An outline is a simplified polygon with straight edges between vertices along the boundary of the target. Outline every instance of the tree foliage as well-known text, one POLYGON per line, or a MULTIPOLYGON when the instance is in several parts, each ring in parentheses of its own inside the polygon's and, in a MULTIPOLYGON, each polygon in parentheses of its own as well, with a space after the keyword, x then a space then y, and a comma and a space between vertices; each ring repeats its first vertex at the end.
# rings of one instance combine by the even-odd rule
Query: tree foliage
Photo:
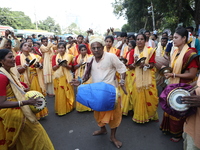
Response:
POLYGON ((25 15, 24 12, 18 11, 11 11, 10 8, 0 8, 0 24, 3 25, 10 26, 14 28, 15 29, 34 29, 34 24, 32 24, 30 17, 25 15))
POLYGON ((200 0, 170 0, 166 1, 154 0, 116 0, 113 4, 114 11, 113 9, 113 11, 116 16, 121 17, 119 16, 126 17, 128 21, 128 25, 124 25, 122 29, 130 31, 134 31, 136 32, 140 30, 138 29, 144 28, 148 30, 152 30, 153 28, 152 14, 151 12, 149 13, 148 7, 151 6, 151 2, 153 3, 155 23, 156 28, 158 28, 162 30, 166 28, 170 28, 173 32, 179 23, 183 23, 184 26, 190 26, 194 24, 196 25, 196 28, 200 23, 200 0))
MULTIPOLYGON (((10 26, 14 28, 15 29, 36 29, 35 24, 32 23, 30 17, 25 15, 24 12, 20 11, 11 11, 11 9, 9 8, 0 8, 0 23, 1 25, 10 26)), ((61 29, 59 24, 56 24, 54 19, 50 17, 47 17, 45 20, 41 21, 39 21, 38 26, 38 28, 42 30, 46 30, 50 32, 54 32, 56 34, 61 34, 61 29)))
POLYGON ((87 35, 86 31, 82 31, 79 26, 75 23, 71 23, 68 27, 64 29, 64 33, 67 34, 73 34, 86 36, 87 35))
POLYGON ((59 24, 56 24, 54 19, 49 16, 48 15, 47 19, 43 20, 44 21, 39 21, 38 26, 38 28, 42 30, 46 30, 50 32, 54 32, 56 34, 61 34, 61 29, 59 24))

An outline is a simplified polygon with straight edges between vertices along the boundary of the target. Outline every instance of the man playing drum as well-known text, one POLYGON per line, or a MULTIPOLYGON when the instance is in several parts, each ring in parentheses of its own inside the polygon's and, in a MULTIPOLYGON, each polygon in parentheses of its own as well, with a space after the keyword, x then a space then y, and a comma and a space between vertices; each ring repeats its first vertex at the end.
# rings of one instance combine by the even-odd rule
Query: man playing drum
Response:
POLYGON ((198 88, 196 90, 196 95, 189 96, 181 98, 184 104, 188 104, 189 107, 197 107, 197 112, 194 114, 188 117, 187 118, 184 124, 184 130, 183 134, 184 142, 184 150, 200 150, 200 127, 199 129, 200 121, 200 75, 197 82, 198 88))
MULTIPOLYGON (((121 75, 120 84, 122 88, 124 88, 125 76, 126 68, 124 64, 119 60, 115 54, 109 53, 103 51, 104 47, 104 39, 101 37, 93 35, 90 38, 91 49, 94 56, 88 59, 88 63, 89 61, 91 65, 91 71, 89 74, 92 76, 92 81, 93 83, 102 82, 113 85, 113 86, 117 87, 115 77, 116 72, 117 72, 121 75)), ((94 116, 98 124, 98 125, 101 129, 93 133, 94 137, 96 135, 100 135, 107 134, 106 126, 104 125, 109 124, 111 131, 110 141, 114 143, 117 148, 119 148, 122 146, 122 142, 116 139, 115 135, 116 133, 117 128, 120 124, 121 123, 122 115, 120 99, 118 99, 118 101, 117 105, 114 110, 106 111, 94 111, 94 116)), ((80 81, 73 79, 71 83, 76 86, 80 85, 80 81)), ((85 82, 88 78, 86 76, 82 78, 81 82, 85 82)), ((85 74, 87 74, 88 73, 88 69, 87 68, 85 74)))

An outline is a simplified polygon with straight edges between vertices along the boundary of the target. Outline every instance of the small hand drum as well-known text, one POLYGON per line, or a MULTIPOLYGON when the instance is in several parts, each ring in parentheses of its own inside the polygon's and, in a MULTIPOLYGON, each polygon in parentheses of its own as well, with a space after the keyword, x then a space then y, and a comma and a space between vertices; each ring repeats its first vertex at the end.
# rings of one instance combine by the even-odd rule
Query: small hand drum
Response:
POLYGON ((187 90, 181 89, 176 89, 172 90, 169 94, 167 98, 168 106, 169 104, 171 108, 177 111, 185 111, 189 109, 189 107, 187 107, 187 104, 182 104, 181 98, 185 96, 190 96, 190 94, 187 90))
POLYGON ((36 91, 30 91, 25 94, 25 99, 27 100, 32 97, 35 96, 35 98, 39 98, 39 101, 42 101, 42 105, 41 106, 37 106, 29 105, 29 106, 33 113, 37 113, 44 109, 44 108, 46 105, 46 99, 45 98, 40 92, 36 91))
POLYGON ((135 64, 137 66, 139 66, 142 62, 143 64, 146 59, 146 57, 143 57, 138 60, 137 61, 135 64))
POLYGON ((195 113, 196 113, 196 107, 188 107, 188 105, 186 104, 182 104, 182 102, 181 100, 183 96, 190 96, 190 92, 193 87, 191 85, 184 83, 176 83, 178 84, 173 84, 167 85, 167 86, 162 92, 159 97, 160 104, 162 109, 167 113, 177 118, 185 118, 195 113))

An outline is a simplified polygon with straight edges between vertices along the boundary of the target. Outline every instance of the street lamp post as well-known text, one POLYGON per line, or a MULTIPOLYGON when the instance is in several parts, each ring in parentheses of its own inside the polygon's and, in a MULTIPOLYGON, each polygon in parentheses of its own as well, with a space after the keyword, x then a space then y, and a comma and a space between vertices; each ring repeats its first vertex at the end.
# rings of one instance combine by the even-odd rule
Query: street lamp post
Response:
POLYGON ((153 32, 155 29, 155 23, 154 16, 153 5, 151 1, 152 12, 152 16, 153 24, 153 32))
POLYGON ((155 29, 155 23, 154 14, 153 7, 153 3, 151 1, 151 6, 148 7, 148 13, 152 13, 152 17, 153 25, 153 32, 155 29))

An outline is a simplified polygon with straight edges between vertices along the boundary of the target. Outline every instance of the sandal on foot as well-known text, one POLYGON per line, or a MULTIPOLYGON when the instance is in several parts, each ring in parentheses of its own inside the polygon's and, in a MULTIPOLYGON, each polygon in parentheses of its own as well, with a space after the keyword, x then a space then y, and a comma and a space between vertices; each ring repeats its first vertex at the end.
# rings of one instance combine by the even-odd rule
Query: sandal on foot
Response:
POLYGON ((178 142, 183 138, 176 138, 172 137, 170 140, 174 142, 178 142))

